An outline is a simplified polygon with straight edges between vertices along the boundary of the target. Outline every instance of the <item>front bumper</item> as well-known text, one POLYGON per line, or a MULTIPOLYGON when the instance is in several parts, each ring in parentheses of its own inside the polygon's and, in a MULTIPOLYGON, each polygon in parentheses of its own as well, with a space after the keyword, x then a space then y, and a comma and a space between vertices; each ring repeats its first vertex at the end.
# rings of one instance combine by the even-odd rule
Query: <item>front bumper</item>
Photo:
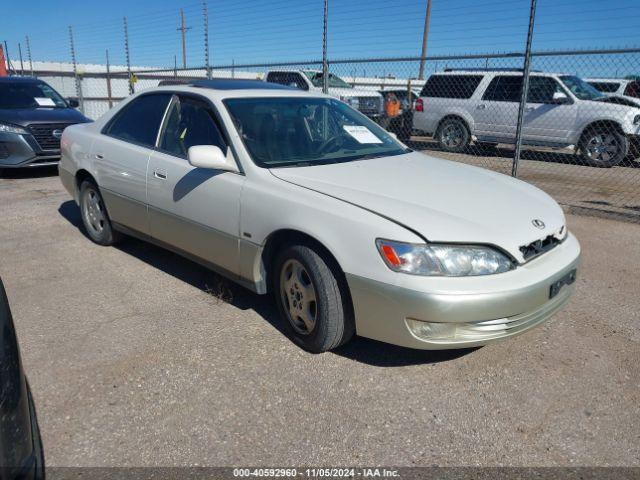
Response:
POLYGON ((450 291, 440 289, 436 290, 416 289, 384 283, 349 274, 347 276, 355 311, 357 333, 362 336, 402 346, 421 349, 443 349, 476 347, 525 332, 547 320, 568 301, 576 284, 564 285, 554 297, 550 298, 550 286, 578 268, 580 263, 580 248, 576 239, 571 234, 564 242, 549 252, 510 272, 485 277, 441 279, 450 291), (433 327, 434 334, 416 333, 415 325, 428 324, 433 327), (478 287, 484 279, 485 287, 478 287))
POLYGON ((42 150, 32 135, 2 132, 0 135, 0 168, 12 168, 35 167, 55 165, 60 161, 60 150, 42 150))

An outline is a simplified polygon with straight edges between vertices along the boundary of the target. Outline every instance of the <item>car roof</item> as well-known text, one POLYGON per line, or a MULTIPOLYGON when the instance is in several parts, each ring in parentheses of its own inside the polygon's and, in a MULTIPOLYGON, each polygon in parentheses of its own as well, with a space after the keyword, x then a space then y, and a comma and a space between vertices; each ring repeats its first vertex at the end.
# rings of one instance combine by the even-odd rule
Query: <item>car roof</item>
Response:
MULTIPOLYGON (((464 74, 473 75, 522 75, 523 73, 521 69, 482 69, 473 70, 471 69, 461 69, 459 70, 452 69, 442 72, 436 72, 432 75, 466 75, 464 74)), ((530 76, 563 76, 569 74, 554 72, 544 72, 535 70, 537 71, 530 71, 530 76)))
POLYGON ((43 81, 34 77, 11 76, 7 76, 9 77, 0 77, 0 83, 45 83, 43 81))
POLYGON ((241 83, 234 82, 224 86, 224 88, 212 88, 211 84, 196 82, 189 84, 181 84, 165 85, 143 90, 139 93, 163 92, 165 91, 176 92, 182 92, 198 94, 214 99, 235 98, 242 97, 246 98, 255 97, 322 97, 333 98, 318 92, 308 92, 303 90, 265 82, 248 80, 241 83))
POLYGON ((588 81, 602 82, 613 83, 618 83, 629 82, 632 80, 626 79, 605 78, 586 78, 583 80, 588 81))

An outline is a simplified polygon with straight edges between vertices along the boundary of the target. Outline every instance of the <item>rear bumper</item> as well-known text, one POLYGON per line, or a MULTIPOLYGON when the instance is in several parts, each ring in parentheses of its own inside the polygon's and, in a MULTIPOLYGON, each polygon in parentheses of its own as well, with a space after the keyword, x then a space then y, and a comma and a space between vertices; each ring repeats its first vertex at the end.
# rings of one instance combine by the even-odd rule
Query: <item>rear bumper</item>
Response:
POLYGON ((487 287, 481 292, 464 291, 465 279, 460 279, 460 288, 453 288, 450 292, 442 291, 432 292, 401 287, 347 274, 347 278, 355 310, 357 333, 362 336, 402 346, 421 349, 438 349, 467 348, 483 345, 522 333, 544 322, 562 307, 570 297, 575 287, 575 283, 564 285, 556 295, 550 298, 550 286, 578 269, 580 262, 580 247, 575 237, 570 237, 560 246, 535 260, 529 265, 501 275, 510 279, 492 284, 493 279, 487 278, 487 287))

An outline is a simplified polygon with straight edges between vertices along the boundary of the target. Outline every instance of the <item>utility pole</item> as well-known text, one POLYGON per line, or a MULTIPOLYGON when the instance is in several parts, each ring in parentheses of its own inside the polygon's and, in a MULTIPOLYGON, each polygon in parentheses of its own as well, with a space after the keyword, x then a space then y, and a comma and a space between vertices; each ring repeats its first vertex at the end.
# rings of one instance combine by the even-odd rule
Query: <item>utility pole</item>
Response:
POLYGON ((186 31, 191 29, 191 27, 185 27, 185 21, 183 9, 180 9, 180 13, 181 23, 177 30, 181 32, 182 49, 183 63, 183 67, 185 70, 187 66, 186 53, 186 39, 185 37, 186 31))
POLYGON ((27 52, 29 62, 30 70, 30 74, 33 78, 34 74, 33 65, 31 50, 30 45, 30 40, 28 35, 24 38, 26 38, 26 42, 27 52))
POLYGON ((524 63, 522 89, 517 119, 515 145, 514 158, 512 168, 512 176, 517 178, 517 172, 520 159, 524 116, 525 107, 527 102, 529 87, 530 66, 532 39, 534 29, 534 25, 536 13, 536 6, 537 0, 531 0, 529 25, 526 43, 524 63))
POLYGON ((427 0, 427 4, 425 18, 423 34, 423 38, 421 56, 419 71, 419 76, 417 77, 421 80, 424 79, 424 72, 426 59, 427 45, 429 30, 430 19, 432 0, 427 0))

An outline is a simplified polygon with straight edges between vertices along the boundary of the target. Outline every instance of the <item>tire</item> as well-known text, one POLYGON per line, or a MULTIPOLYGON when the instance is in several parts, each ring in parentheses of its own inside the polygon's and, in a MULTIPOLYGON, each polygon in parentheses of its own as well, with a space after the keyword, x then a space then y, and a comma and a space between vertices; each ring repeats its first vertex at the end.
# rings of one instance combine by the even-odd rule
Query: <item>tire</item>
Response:
POLYGON ((462 119, 456 117, 452 117, 443 120, 438 127, 436 134, 436 138, 439 145, 442 150, 455 153, 461 153, 469 146, 471 137, 469 130, 466 124, 462 119))
POLYGON ((609 168, 620 164, 626 157, 630 147, 629 139, 623 134, 611 128, 595 127, 597 128, 590 128, 583 133, 579 146, 582 160, 589 165, 594 167, 609 168))
POLYGON ((87 234, 92 241, 100 245, 109 246, 118 242, 121 238, 121 234, 113 229, 112 225, 98 187, 91 180, 86 180, 81 183, 79 200, 82 221, 87 234))
POLYGON ((32 396, 31 390, 27 382, 27 392, 31 426, 33 446, 33 452, 35 460, 34 465, 34 480, 45 480, 45 459, 40 430, 37 418, 35 405, 32 396))
POLYGON ((277 255, 272 268, 272 289, 280 314, 293 341, 307 351, 319 353, 334 349, 350 340, 356 330, 347 285, 336 263, 328 256, 304 244, 297 244, 284 247, 277 255))

